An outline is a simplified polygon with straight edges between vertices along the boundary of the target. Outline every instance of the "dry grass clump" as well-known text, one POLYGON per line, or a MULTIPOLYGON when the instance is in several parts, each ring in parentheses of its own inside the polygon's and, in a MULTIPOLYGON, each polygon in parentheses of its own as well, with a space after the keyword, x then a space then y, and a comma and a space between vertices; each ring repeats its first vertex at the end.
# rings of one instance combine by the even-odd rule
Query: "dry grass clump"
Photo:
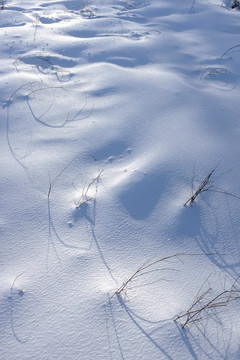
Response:
POLYGON ((228 289, 225 289, 221 292, 217 294, 214 294, 213 290, 210 286, 204 291, 202 291, 203 285, 197 295, 191 306, 182 314, 177 316, 174 320, 175 321, 181 320, 181 327, 184 328, 188 325, 198 322, 200 322, 206 318, 213 317, 217 318, 217 314, 219 310, 219 308, 223 308, 229 305, 233 301, 240 299, 240 289, 237 288, 236 285, 239 278, 237 278, 228 289))
POLYGON ((187 205, 192 206, 198 196, 202 193, 207 191, 211 191, 221 193, 235 198, 240 199, 240 197, 224 190, 214 185, 212 177, 217 167, 217 166, 213 169, 212 169, 210 173, 201 181, 197 187, 196 189, 194 185, 195 179, 195 168, 194 166, 194 171, 192 179, 192 183, 191 196, 184 204, 185 207, 187 205))

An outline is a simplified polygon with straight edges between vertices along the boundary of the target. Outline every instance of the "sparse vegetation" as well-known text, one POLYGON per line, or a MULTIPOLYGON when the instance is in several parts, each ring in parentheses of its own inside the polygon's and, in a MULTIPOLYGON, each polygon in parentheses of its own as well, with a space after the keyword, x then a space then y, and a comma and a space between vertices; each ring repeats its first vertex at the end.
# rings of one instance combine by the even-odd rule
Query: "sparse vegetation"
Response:
POLYGON ((98 175, 98 176, 93 179, 88 185, 85 189, 85 187, 83 189, 81 198, 79 202, 76 206, 76 208, 80 208, 82 205, 87 203, 95 199, 93 197, 88 197, 88 193, 93 184, 98 181, 100 177, 104 170, 102 170, 98 175))
POLYGON ((211 186, 207 186, 209 183, 210 179, 216 168, 214 168, 204 179, 199 185, 196 191, 194 191, 194 178, 195 174, 193 175, 192 186, 192 194, 190 198, 185 202, 184 206, 189 205, 191 206, 194 202, 198 195, 203 192, 206 191, 210 190, 213 187, 211 186))
POLYGON ((240 199, 238 188, 239 84, 238 61, 240 46, 236 40, 240 5, 240 0, 208 1, 174 1, 123 0, 98 2, 62 0, 56 2, 0 0, 2 50, 1 55, 2 106, 1 119, 1 143, 2 169, 0 179, 2 196, 0 218, 1 258, 0 327, 2 335, 0 343, 5 359, 45 358, 84 359, 167 359, 178 358, 211 359, 240 358, 238 319, 240 291, 239 201, 209 192, 216 192, 240 199), (231 162, 234 174, 223 183, 219 160, 224 172, 231 162), (201 161, 201 170, 192 171, 194 159, 201 161), (219 270, 224 278, 231 276, 225 283, 215 277, 219 270), (183 176, 188 176, 184 192, 181 184, 183 176), (201 284, 211 271, 214 275, 201 284))
MULTIPOLYGON (((116 295, 120 295, 125 292, 130 284, 131 283, 135 280, 142 276, 151 274, 162 271, 180 271, 176 269, 171 267, 159 267, 160 262, 161 263, 168 262, 171 260, 176 259, 183 263, 183 262, 182 258, 188 256, 204 256, 217 255, 212 253, 211 253, 203 255, 204 254, 192 253, 180 253, 168 256, 152 261, 152 259, 149 260, 144 263, 116 290, 115 290, 113 294, 110 298, 110 300, 116 295)), ((166 279, 162 278, 155 281, 150 281, 143 285, 139 285, 133 286, 131 287, 139 287, 152 284, 152 283, 157 282, 161 280, 165 280, 166 282, 166 279)))
POLYGON ((188 325, 192 324, 196 322, 200 322, 206 318, 213 317, 217 317, 217 309, 225 307, 232 301, 240 299, 240 289, 237 288, 236 285, 239 278, 237 278, 233 283, 229 289, 225 289, 221 292, 214 296, 213 290, 209 284, 205 291, 202 291, 203 285, 201 288, 192 304, 188 310, 182 314, 177 316, 173 321, 184 320, 181 323, 181 327, 184 328, 188 325))
MULTIPOLYGON (((25 273, 26 272, 23 272, 21 273, 15 277, 14 281, 13 282, 11 288, 11 293, 14 289, 14 287, 17 280, 21 275, 25 273)), ((17 291, 20 296, 22 296, 24 294, 24 290, 20 288, 17 288, 17 291)))
POLYGON ((126 281, 122 283, 122 284, 118 289, 114 291, 113 295, 110 297, 109 301, 116 295, 121 295, 133 281, 142 276, 147 274, 151 274, 155 272, 166 271, 176 271, 178 270, 172 268, 166 267, 155 267, 155 266, 160 264, 158 263, 166 262, 171 259, 175 258, 179 258, 181 256, 186 254, 175 254, 170 256, 169 256, 153 261, 149 260, 142 264, 126 281))
POLYGON ((215 171, 217 167, 216 167, 201 181, 196 190, 194 189, 195 175, 195 165, 194 167, 194 171, 192 181, 191 197, 184 203, 184 207, 185 206, 187 205, 192 206, 197 197, 202 193, 208 191, 212 191, 224 194, 235 198, 240 199, 240 197, 231 193, 228 192, 223 189, 220 188, 213 185, 212 180, 212 176, 215 171))

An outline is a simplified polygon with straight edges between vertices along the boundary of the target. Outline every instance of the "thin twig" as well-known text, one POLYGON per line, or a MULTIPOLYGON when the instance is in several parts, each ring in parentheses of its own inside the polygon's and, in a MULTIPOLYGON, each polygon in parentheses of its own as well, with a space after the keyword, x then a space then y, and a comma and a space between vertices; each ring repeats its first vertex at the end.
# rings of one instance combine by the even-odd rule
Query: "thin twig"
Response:
POLYGON ((200 184, 195 192, 193 192, 194 186, 195 168, 195 164, 194 166, 194 171, 192 179, 192 184, 191 189, 192 187, 192 194, 190 198, 185 202, 184 206, 188 205, 191 206, 194 202, 199 194, 204 192, 209 191, 220 193, 239 199, 240 199, 240 196, 238 196, 230 192, 228 192, 221 188, 214 186, 216 185, 211 185, 209 184, 212 176, 217 167, 217 165, 207 176, 200 184))
POLYGON ((215 296, 209 300, 204 301, 207 295, 208 295, 213 291, 210 287, 205 291, 201 295, 197 296, 193 303, 190 307, 186 312, 182 314, 177 316, 173 321, 177 321, 180 319, 185 318, 185 321, 181 325, 182 329, 183 328, 192 323, 202 321, 202 313, 205 312, 207 316, 211 316, 207 313, 209 309, 215 317, 216 316, 215 309, 218 308, 226 307, 230 302, 235 300, 240 299, 240 290, 235 288, 236 283, 239 279, 239 276, 233 283, 229 289, 223 291, 215 296))
POLYGON ((216 168, 216 166, 205 178, 200 184, 199 186, 195 192, 185 203, 184 206, 188 205, 189 204, 191 206, 199 194, 210 189, 210 187, 208 188, 206 188, 210 180, 210 179, 216 168))
POLYGON ((17 279, 23 274, 26 272, 24 270, 23 272, 16 276, 12 284, 11 289, 12 291, 13 289, 13 288, 17 279))
POLYGON ((130 283, 140 277, 140 276, 159 271, 166 271, 164 270, 170 271, 168 270, 174 271, 178 271, 178 270, 171 268, 162 268, 152 269, 153 266, 161 262, 170 260, 171 259, 176 258, 180 261, 183 262, 181 258, 181 257, 188 256, 202 256, 209 255, 207 256, 213 255, 217 255, 215 254, 201 254, 195 253, 189 254, 183 253, 179 253, 177 254, 172 255, 153 261, 149 260, 144 263, 124 282, 122 284, 118 289, 114 291, 113 295, 110 297, 109 302, 116 295, 121 295, 122 292, 124 292, 129 284, 130 283), (149 269, 146 271, 144 270, 149 269))
POLYGON ((236 48, 239 48, 240 46, 240 44, 238 44, 234 46, 229 48, 230 49, 226 50, 220 58, 221 59, 230 51, 236 48))
POLYGON ((30 82, 28 83, 27 83, 21 86, 14 91, 11 95, 8 100, 9 103, 13 97, 19 90, 28 85, 32 85, 37 82, 30 82))
POLYGON ((82 201, 80 201, 78 205, 77 204, 76 208, 80 208, 83 204, 87 203, 93 200, 95 198, 89 197, 87 196, 88 192, 93 184, 99 179, 104 170, 102 170, 98 175, 97 177, 96 177, 89 183, 85 192, 83 191, 82 197, 82 201))
POLYGON ((194 7, 196 0, 193 0, 191 7, 189 11, 190 14, 194 13, 194 7))

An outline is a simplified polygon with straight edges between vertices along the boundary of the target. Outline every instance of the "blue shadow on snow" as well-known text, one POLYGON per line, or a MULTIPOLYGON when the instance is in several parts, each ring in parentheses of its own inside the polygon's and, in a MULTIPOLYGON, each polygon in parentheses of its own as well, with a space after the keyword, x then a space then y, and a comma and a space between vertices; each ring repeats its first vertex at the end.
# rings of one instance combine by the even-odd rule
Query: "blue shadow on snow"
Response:
POLYGON ((142 177, 138 180, 130 184, 128 188, 121 193, 120 199, 122 203, 130 215, 132 217, 138 220, 145 219, 150 215, 157 203, 167 184, 167 180, 164 175, 156 174, 150 174, 144 173, 142 177))

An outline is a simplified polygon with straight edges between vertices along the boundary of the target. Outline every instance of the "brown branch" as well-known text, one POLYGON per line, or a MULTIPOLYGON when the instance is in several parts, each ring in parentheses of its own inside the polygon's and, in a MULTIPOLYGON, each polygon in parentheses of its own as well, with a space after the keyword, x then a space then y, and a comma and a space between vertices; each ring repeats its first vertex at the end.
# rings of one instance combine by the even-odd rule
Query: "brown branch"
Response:
MULTIPOLYGON (((223 291, 215 296, 209 300, 204 301, 206 295, 210 294, 212 290, 210 287, 204 292, 198 296, 191 306, 186 312, 182 314, 177 316, 173 321, 177 321, 182 318, 185 318, 185 321, 181 325, 182 329, 188 325, 198 321, 202 321, 202 313, 206 313, 206 316, 211 316, 206 312, 209 310, 213 311, 215 309, 221 307, 226 307, 230 302, 235 300, 240 299, 240 290, 235 288, 235 285, 239 278, 239 276, 233 283, 230 289, 223 291), (203 303, 201 306, 201 301, 203 303)), ((215 316, 214 312, 213 313, 215 316)))
POLYGON ((240 44, 236 45, 231 47, 223 53, 223 55, 219 58, 221 59, 230 51, 236 48, 240 48, 240 44))
POLYGON ((80 202, 76 207, 76 208, 80 208, 82 205, 91 201, 95 199, 91 197, 90 196, 89 198, 87 194, 91 187, 100 177, 104 170, 102 170, 98 175, 98 176, 93 179, 89 184, 87 187, 86 191, 83 193, 82 197, 82 201, 80 201, 80 202))
POLYGON ((163 267, 164 268, 151 268, 155 265, 159 263, 164 261, 168 261, 171 259, 176 258, 180 261, 183 262, 181 258, 181 257, 188 256, 202 256, 209 255, 207 256, 213 255, 217 255, 215 254, 199 254, 195 253, 189 254, 183 253, 180 253, 172 255, 153 261, 149 260, 144 263, 124 282, 122 284, 118 289, 114 291, 113 295, 109 298, 109 302, 116 295, 121 295, 122 292, 126 290, 127 287, 132 281, 137 279, 141 276, 151 273, 161 271, 179 271, 175 269, 163 267))
POLYGON ((184 204, 185 207, 187 205, 192 206, 198 195, 206 191, 208 191, 220 193, 233 197, 237 199, 240 199, 240 196, 238 196, 221 188, 217 187, 213 185, 210 185, 210 181, 213 174, 217 167, 217 166, 209 173, 199 185, 196 191, 195 192, 193 191, 194 187, 195 173, 195 164, 194 167, 194 171, 192 179, 192 195, 184 204))
POLYGON ((210 179, 216 168, 216 166, 205 178, 200 184, 197 190, 192 195, 185 203, 184 206, 189 205, 191 206, 199 194, 210 189, 210 187, 208 188, 206 188, 210 180, 210 179))

